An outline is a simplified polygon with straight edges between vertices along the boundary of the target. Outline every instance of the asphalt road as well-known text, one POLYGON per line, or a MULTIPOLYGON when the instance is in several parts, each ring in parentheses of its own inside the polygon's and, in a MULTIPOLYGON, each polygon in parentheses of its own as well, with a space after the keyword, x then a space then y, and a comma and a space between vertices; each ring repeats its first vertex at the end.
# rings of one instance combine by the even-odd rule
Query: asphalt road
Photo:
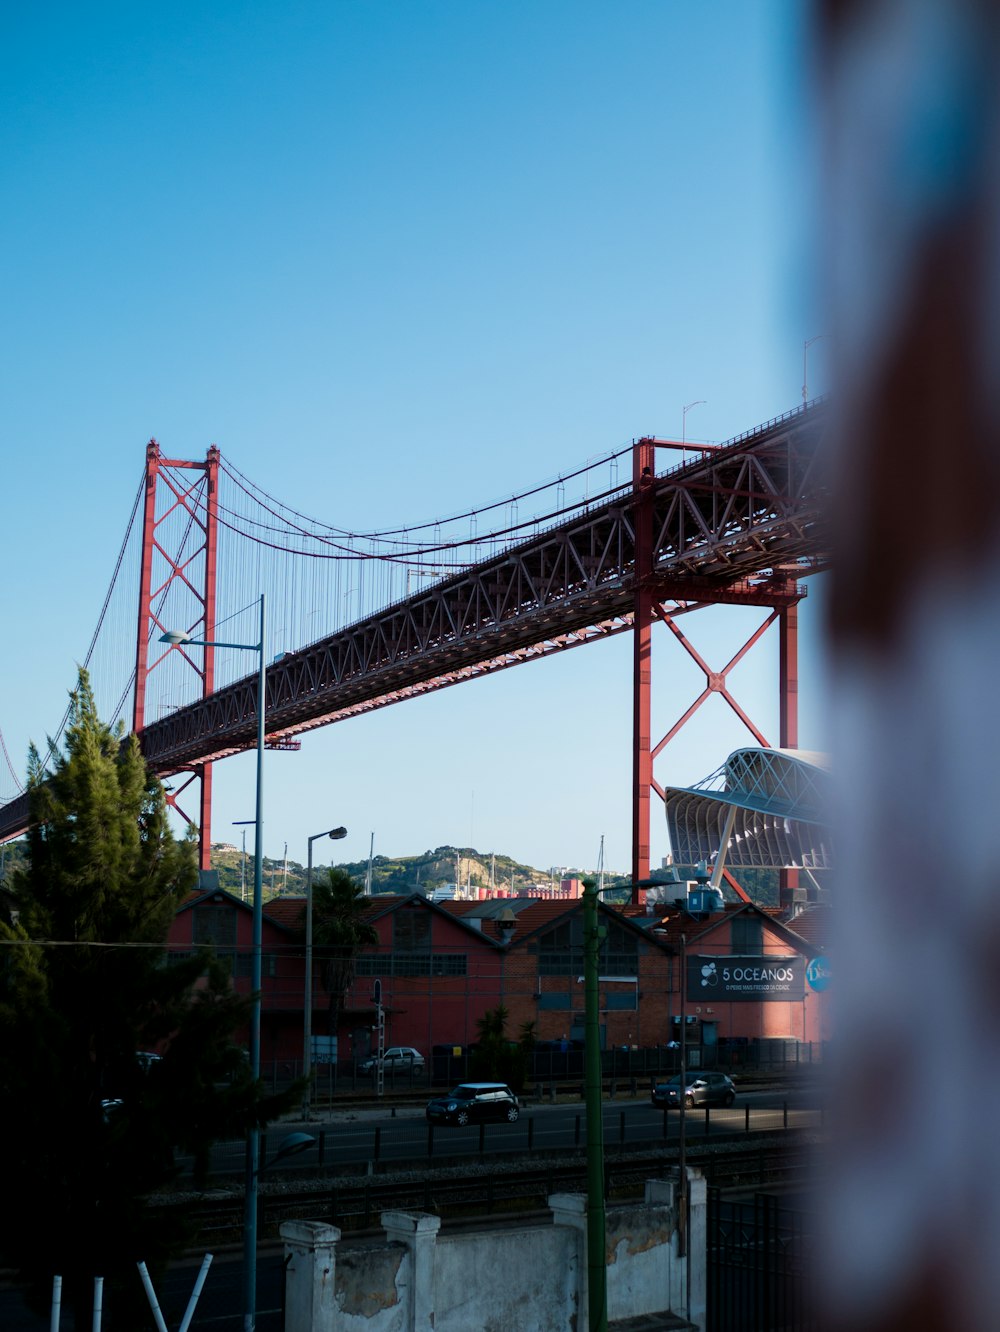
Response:
MULTIPOLYGON (((368 1163, 446 1163, 449 1158, 543 1153, 583 1145, 586 1133, 586 1112, 581 1102, 527 1106, 516 1124, 490 1123, 465 1127, 438 1125, 431 1131, 421 1106, 398 1107, 394 1116, 390 1109, 375 1106, 334 1112, 306 1124, 290 1120, 271 1127, 266 1138, 266 1161, 273 1161, 284 1137, 291 1132, 306 1131, 317 1139, 314 1145, 298 1155, 283 1159, 277 1168, 290 1175, 319 1168, 356 1166, 362 1172, 368 1163)), ((780 1131, 787 1116, 791 1128, 813 1127, 819 1124, 821 1096, 813 1089, 789 1091, 771 1090, 738 1094, 734 1107, 686 1110, 687 1134, 692 1137, 738 1132, 780 1131)), ((604 1140, 607 1145, 638 1145, 677 1138, 680 1129, 680 1113, 651 1107, 647 1094, 603 1102, 604 1140)), ((239 1176, 245 1152, 241 1142, 219 1144, 213 1154, 212 1167, 214 1176, 239 1176)))

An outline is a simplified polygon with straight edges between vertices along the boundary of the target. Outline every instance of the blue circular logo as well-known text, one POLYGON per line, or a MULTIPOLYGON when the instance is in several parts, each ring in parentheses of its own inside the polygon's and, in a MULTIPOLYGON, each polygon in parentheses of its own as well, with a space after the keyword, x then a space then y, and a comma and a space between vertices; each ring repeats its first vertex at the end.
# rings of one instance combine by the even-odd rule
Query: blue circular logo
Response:
POLYGON ((826 956, 821 955, 812 959, 808 964, 806 970, 806 978, 810 987, 817 992, 822 992, 828 987, 831 976, 829 961, 826 956))

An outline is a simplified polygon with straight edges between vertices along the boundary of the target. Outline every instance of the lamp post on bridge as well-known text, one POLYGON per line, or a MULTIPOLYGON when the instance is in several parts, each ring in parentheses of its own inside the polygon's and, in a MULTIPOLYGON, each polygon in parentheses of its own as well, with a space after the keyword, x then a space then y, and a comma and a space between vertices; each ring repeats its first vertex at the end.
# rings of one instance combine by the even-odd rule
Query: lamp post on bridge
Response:
POLYGON ((815 343, 828 337, 830 335, 820 334, 805 340, 803 347, 803 374, 802 397, 803 405, 807 404, 808 396, 808 388, 807 384, 808 374, 808 350, 815 343))
MULTIPOLYGON (((265 596, 262 592, 259 601, 259 641, 255 644, 236 643, 194 639, 185 631, 169 630, 160 636, 160 641, 178 647, 192 646, 219 647, 257 652, 259 657, 257 723, 256 810, 255 829, 250 1029, 249 1049, 251 1072, 255 1084, 260 1076, 260 1055, 262 912, 263 811, 262 784, 266 702, 265 657, 265 596)), ((254 1124, 249 1128, 247 1136, 243 1257, 244 1271, 244 1332, 254 1332, 256 1321, 257 1214, 259 1150, 259 1128, 254 1124)))
POLYGON ((311 1053, 312 1035, 311 1030, 313 987, 313 913, 312 870, 313 842, 325 837, 338 841, 346 836, 347 829, 341 826, 308 837, 307 848, 306 909, 305 920, 305 983, 304 1008, 303 1075, 307 1079, 303 1097, 303 1119, 309 1121, 311 1112, 311 1078, 312 1066, 311 1053))
POLYGON ((698 405, 705 405, 707 400, 696 400, 683 406, 682 411, 682 451, 686 444, 686 416, 689 410, 698 405))

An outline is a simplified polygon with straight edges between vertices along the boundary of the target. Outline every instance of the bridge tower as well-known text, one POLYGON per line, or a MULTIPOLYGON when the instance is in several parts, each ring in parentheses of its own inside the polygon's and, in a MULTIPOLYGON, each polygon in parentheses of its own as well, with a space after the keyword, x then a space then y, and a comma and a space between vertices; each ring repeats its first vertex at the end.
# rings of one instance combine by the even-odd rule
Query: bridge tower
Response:
MULTIPOLYGON (((219 450, 214 444, 208 449, 205 462, 164 459, 156 439, 150 439, 146 452, 142 547, 137 634, 133 729, 140 737, 146 722, 147 679, 172 650, 159 644, 159 633, 169 627, 159 618, 172 590, 182 586, 189 609, 186 629, 193 637, 212 640, 215 632, 218 525, 217 521, 219 450), (186 529, 181 547, 171 547, 160 535, 164 524, 175 523, 180 516, 186 529), (188 486, 173 473, 197 472, 188 486)), ((189 824, 199 830, 199 868, 210 868, 212 764, 208 762, 189 768, 185 782, 167 794, 167 802, 189 824), (186 814, 178 799, 194 782, 198 782, 198 819, 186 814)), ((184 651, 179 654, 199 678, 201 698, 207 698, 214 689, 214 647, 204 647, 201 668, 184 651)))
MULTIPOLYGON (((721 695, 762 747, 771 744, 729 691, 726 677, 775 622, 779 623, 779 748, 798 747, 798 661, 797 604, 806 591, 795 579, 776 570, 774 576, 756 588, 706 584, 681 590, 658 578, 655 568, 654 506, 655 451, 659 447, 708 452, 715 448, 644 437, 633 444, 633 501, 635 556, 633 620, 633 720, 632 863, 633 903, 642 904, 646 892, 639 885, 649 880, 651 798, 654 791, 664 803, 667 794, 652 774, 655 759, 713 693, 721 695), (654 747, 651 741, 652 629, 657 620, 665 625, 705 674, 705 689, 654 747), (760 605, 771 612, 722 669, 714 672, 694 648, 676 622, 679 613, 714 603, 760 605)), ((781 870, 781 906, 791 906, 798 894, 799 876, 796 869, 781 870)), ((750 899, 727 870, 723 875, 740 896, 750 899)))

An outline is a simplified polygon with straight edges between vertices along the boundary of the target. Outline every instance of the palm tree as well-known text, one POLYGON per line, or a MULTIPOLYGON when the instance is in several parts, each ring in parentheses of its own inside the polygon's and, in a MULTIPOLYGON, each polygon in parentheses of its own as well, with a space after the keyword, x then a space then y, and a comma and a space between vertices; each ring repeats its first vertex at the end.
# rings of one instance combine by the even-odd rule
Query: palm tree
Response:
POLYGON ((494 1009, 488 1010, 476 1020, 478 1039, 473 1059, 473 1072, 476 1077, 505 1081, 517 1094, 522 1090, 529 1071, 531 1055, 535 1045, 535 1020, 527 1021, 521 1024, 517 1041, 510 1040, 506 1031, 508 1009, 501 1003, 494 1009))
POLYGON ((357 954, 380 943, 378 933, 365 917, 369 899, 348 872, 338 867, 330 867, 326 881, 321 881, 315 886, 313 896, 313 929, 315 954, 321 965, 322 984, 328 995, 328 1035, 336 1037, 345 996, 355 977, 357 954))

